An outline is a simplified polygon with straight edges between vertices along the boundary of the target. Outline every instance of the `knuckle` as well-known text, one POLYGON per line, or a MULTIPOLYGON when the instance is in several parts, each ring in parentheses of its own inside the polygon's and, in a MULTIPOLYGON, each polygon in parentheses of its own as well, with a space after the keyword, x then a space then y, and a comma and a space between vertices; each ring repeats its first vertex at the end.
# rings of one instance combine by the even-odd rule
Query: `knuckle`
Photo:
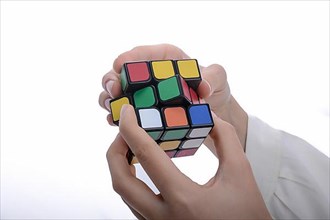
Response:
POLYGON ((117 70, 119 74, 121 70, 121 67, 127 59, 127 56, 128 52, 125 52, 121 54, 115 59, 114 63, 114 67, 118 67, 116 68, 113 69, 117 72, 117 70))
POLYGON ((161 45, 162 46, 169 52, 181 51, 179 48, 174 45, 166 43, 161 45))
POLYGON ((105 87, 106 81, 107 81, 109 77, 108 78, 108 73, 106 74, 102 77, 102 85, 104 89, 105 87))
POLYGON ((149 46, 143 46, 139 45, 141 46, 136 46, 131 49, 132 52, 136 52, 137 53, 141 50, 143 50, 149 46))
POLYGON ((213 64, 209 66, 213 68, 211 69, 213 69, 217 72, 222 73, 226 73, 225 69, 224 68, 224 67, 219 64, 213 64))
POLYGON ((209 66, 212 71, 216 73, 216 76, 217 74, 220 78, 221 76, 221 80, 227 80, 227 75, 225 70, 224 67, 219 64, 213 64, 209 66))

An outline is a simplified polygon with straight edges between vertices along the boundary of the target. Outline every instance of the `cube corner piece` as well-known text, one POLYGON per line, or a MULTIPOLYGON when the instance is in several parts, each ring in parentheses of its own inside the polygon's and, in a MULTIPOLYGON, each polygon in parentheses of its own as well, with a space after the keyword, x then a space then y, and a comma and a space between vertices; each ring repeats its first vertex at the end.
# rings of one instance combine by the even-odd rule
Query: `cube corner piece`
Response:
POLYGON ((129 96, 124 96, 126 95, 110 100, 109 106, 110 106, 111 115, 112 115, 113 122, 115 125, 119 125, 120 116, 120 112, 123 105, 126 104, 132 104, 131 97, 129 96))

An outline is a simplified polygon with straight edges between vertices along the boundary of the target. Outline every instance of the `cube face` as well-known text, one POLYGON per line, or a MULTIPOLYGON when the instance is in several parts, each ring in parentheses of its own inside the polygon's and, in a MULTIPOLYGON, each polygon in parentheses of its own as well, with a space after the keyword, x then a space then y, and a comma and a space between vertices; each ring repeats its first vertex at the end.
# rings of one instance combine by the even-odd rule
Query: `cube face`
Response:
MULTIPOLYGON (((211 112, 209 106, 197 95, 196 90, 201 81, 201 76, 197 60, 193 59, 188 59, 184 60, 160 60, 144 61, 125 63, 122 68, 121 77, 122 88, 124 96, 110 101, 110 106, 115 124, 118 124, 120 117, 120 111, 123 104, 132 104, 135 108, 139 126, 143 128, 150 137, 157 142, 160 148, 171 158, 194 155, 205 139, 213 127, 213 122, 211 112)), ((129 163, 138 163, 137 159, 129 149, 127 156, 129 163)))

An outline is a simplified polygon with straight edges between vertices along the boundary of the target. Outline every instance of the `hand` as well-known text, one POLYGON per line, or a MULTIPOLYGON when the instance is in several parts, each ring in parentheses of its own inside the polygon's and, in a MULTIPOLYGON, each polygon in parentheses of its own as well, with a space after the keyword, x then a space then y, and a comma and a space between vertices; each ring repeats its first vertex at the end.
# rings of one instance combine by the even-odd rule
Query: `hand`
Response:
POLYGON ((132 106, 128 105, 124 105, 121 111, 122 118, 119 125, 120 132, 110 147, 107 153, 107 158, 112 178, 113 189, 118 193, 139 219, 251 219, 271 219, 254 179, 250 165, 243 151, 239 140, 233 127, 213 114, 214 126, 210 134, 215 147, 216 153, 219 159, 219 167, 215 176, 208 181, 205 185, 200 185, 192 181, 178 170, 177 168, 163 151, 150 137, 143 129, 138 126, 136 116, 132 106), (141 181, 135 177, 134 166, 127 163, 126 154, 129 148, 133 151, 144 169, 152 180, 160 192, 157 196, 141 181))
MULTIPOLYGON (((200 66, 201 74, 203 79, 197 91, 200 97, 204 98, 207 103, 209 103, 213 112, 227 122, 234 126, 242 146, 245 150, 246 135, 247 131, 247 122, 248 118, 246 113, 239 105, 231 94, 224 68, 216 64, 214 64, 207 67, 200 66)), ((121 70, 121 66, 126 62, 130 61, 145 60, 181 59, 187 59, 190 57, 177 47, 167 44, 159 44, 161 45, 143 46, 137 47, 118 56, 118 58, 114 61, 112 70, 103 77, 102 82, 104 90, 100 95, 99 102, 102 107, 108 110, 104 102, 108 103, 110 99, 117 97, 121 94, 121 87, 119 74, 121 70)), ((214 144, 208 137, 205 143, 216 156, 214 144)), ((109 114, 107 118, 109 123, 113 125, 111 114, 109 114)))

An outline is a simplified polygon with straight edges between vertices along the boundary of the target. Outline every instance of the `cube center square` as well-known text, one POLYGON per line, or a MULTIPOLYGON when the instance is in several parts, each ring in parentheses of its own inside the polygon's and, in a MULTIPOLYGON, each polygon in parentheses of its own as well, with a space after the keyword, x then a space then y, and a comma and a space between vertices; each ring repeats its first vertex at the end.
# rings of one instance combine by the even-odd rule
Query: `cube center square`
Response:
MULTIPOLYGON (((185 59, 181 60, 162 60, 140 61, 124 63, 120 75, 123 95, 110 101, 110 107, 114 123, 119 125, 121 107, 125 104, 130 104, 134 106, 139 126, 144 129, 151 139, 157 142, 160 148, 171 158, 194 155, 197 150, 201 145, 213 127, 213 121, 210 108, 198 95, 196 91, 202 79, 201 76, 198 63, 196 59, 185 59)), ((130 151, 127 154, 128 161, 132 164, 138 162, 138 158, 130 151)))
POLYGON ((180 91, 177 76, 176 78, 175 76, 168 79, 162 81, 158 83, 158 90, 160 98, 160 100, 164 102, 175 98, 176 97, 180 96, 180 91))
POLYGON ((185 109, 181 107, 168 107, 163 109, 163 114, 165 117, 166 126, 171 127, 177 127, 188 126, 188 122, 186 114, 185 109))

